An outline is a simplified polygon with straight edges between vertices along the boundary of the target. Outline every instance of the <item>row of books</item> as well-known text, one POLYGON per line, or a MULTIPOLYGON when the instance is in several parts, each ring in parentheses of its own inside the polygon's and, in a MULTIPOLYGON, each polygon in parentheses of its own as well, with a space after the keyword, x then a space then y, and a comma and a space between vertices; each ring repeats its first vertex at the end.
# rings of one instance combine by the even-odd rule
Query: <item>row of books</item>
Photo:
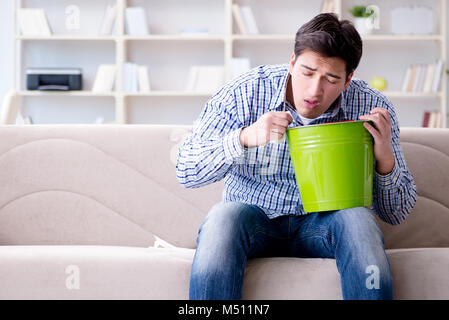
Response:
POLYGON ((402 92, 417 92, 432 93, 438 92, 442 76, 443 70, 443 61, 439 58, 435 63, 427 64, 415 64, 408 67, 406 71, 402 85, 402 92))
MULTIPOLYGON (((190 67, 186 90, 192 92, 214 92, 223 86, 225 82, 225 68, 221 65, 195 65, 190 67)), ((148 74, 148 67, 127 62, 123 64, 122 84, 124 92, 149 92, 151 89, 148 74)), ((100 64, 93 85, 92 91, 97 92, 111 92, 114 88, 116 73, 116 66, 111 64, 100 64)), ((250 61, 246 58, 233 58, 231 61, 231 77, 234 78, 250 69, 250 61)))
MULTIPOLYGON (((145 9, 141 7, 127 7, 124 12, 125 20, 125 33, 129 35, 149 35, 149 27, 147 21, 145 9)), ((107 7, 100 26, 99 35, 111 35, 116 33, 116 26, 117 10, 117 5, 108 5, 107 7)))
POLYGON ((47 19, 44 9, 38 8, 24 8, 18 10, 17 14, 17 18, 20 31, 22 35, 27 36, 49 36, 53 33, 47 19))
MULTIPOLYGON (((138 65, 134 63, 127 62, 123 64, 122 75, 122 83, 123 91, 128 92, 149 92, 151 88, 148 75, 148 70, 147 66, 138 65)), ((98 68, 92 89, 93 92, 111 92, 114 88, 116 76, 116 66, 111 64, 101 64, 98 68)))
POLYGON ((240 6, 237 4, 233 4, 232 7, 233 16, 236 22, 238 29, 241 34, 259 34, 258 27, 254 15, 250 6, 240 6))
POLYGON ((442 128, 442 115, 441 111, 425 111, 424 114, 423 118, 422 127, 431 128, 442 128))

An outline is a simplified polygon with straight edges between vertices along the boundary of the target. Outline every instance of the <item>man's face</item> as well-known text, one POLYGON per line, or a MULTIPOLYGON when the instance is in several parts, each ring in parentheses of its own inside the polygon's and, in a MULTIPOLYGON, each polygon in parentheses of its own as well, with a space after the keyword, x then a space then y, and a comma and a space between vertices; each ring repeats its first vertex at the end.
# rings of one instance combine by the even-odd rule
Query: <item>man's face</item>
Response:
POLYGON ((295 60, 296 56, 293 54, 290 62, 289 71, 291 77, 290 82, 290 86, 287 93, 287 97, 290 103, 293 103, 296 110, 301 116, 312 119, 316 118, 325 112, 344 90, 348 87, 353 74, 352 72, 346 80, 346 62, 340 58, 332 57, 324 57, 314 51, 306 50, 295 60))

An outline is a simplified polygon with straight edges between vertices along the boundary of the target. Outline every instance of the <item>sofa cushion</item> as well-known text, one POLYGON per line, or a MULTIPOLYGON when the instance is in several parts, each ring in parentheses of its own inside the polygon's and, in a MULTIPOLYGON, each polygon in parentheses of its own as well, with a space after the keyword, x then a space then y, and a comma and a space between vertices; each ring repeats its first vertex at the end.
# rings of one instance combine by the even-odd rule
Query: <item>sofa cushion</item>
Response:
MULTIPOLYGON (((191 265, 195 250, 189 249, 144 248, 107 246, 0 246, 0 299, 187 299, 191 265)), ((334 259, 307 259, 278 257, 248 260, 244 282, 243 299, 342 299, 339 276, 334 259)), ((449 299, 449 273, 449 249, 443 248, 431 249, 399 249, 387 251, 393 274, 396 299, 449 299)))

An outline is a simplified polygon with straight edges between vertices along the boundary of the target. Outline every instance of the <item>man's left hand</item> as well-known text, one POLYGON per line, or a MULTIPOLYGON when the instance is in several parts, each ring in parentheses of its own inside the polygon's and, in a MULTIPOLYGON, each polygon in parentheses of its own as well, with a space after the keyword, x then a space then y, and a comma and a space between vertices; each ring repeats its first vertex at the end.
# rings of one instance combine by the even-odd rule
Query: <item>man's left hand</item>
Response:
POLYGON ((374 139, 374 156, 377 162, 376 170, 380 175, 385 175, 391 172, 394 168, 395 160, 391 144, 391 125, 389 112, 383 108, 375 108, 371 110, 369 115, 363 115, 359 117, 360 120, 373 121, 375 128, 367 122, 364 123, 365 128, 370 132, 374 139))

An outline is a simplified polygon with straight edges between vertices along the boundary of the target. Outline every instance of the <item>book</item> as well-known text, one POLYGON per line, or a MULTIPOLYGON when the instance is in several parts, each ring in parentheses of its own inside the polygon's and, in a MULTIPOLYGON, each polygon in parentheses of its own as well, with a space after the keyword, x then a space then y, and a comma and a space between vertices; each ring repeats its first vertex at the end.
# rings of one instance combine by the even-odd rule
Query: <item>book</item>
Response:
POLYGON ((429 93, 431 92, 434 75, 435 65, 433 64, 428 64, 427 67, 424 83, 422 92, 423 91, 425 93, 429 93))
POLYGON ((47 19, 45 13, 44 9, 36 8, 20 8, 17 13, 17 18, 21 34, 25 36, 51 36, 52 32, 47 19))
POLYGON ((146 14, 144 8, 140 7, 130 7, 125 9, 125 22, 126 34, 131 35, 149 35, 149 28, 147 23, 146 14))
POLYGON ((422 127, 427 127, 429 126, 429 122, 431 113, 430 111, 425 111, 423 116, 422 127))
POLYGON ((138 82, 139 92, 149 92, 151 89, 148 74, 148 70, 147 66, 138 66, 138 82))
POLYGON ((242 74, 250 70, 250 60, 247 58, 232 58, 231 61, 231 78, 233 79, 242 74))
POLYGON ((225 71, 224 67, 219 65, 208 65, 204 66, 191 66, 187 85, 186 90, 194 92, 210 93, 219 89, 224 83, 225 77, 224 78, 225 71))
POLYGON ((422 92, 423 90, 424 82, 427 70, 427 65, 423 64, 420 64, 419 66, 420 68, 417 80, 416 88, 416 92, 422 92))
POLYGON ((440 111, 436 111, 435 113, 435 117, 434 128, 441 128, 441 113, 440 111))
POLYGON ((416 67, 416 72, 413 80, 412 87, 411 91, 413 92, 417 92, 418 90, 418 86, 419 80, 421 76, 422 72, 422 66, 419 64, 417 64, 416 67))
POLYGON ((242 34, 248 34, 248 30, 247 29, 241 13, 239 5, 235 4, 233 4, 232 7, 233 16, 238 28, 239 32, 242 34))
POLYGON ((48 20, 45 13, 44 9, 35 9, 35 18, 37 21, 38 26, 39 24, 39 34, 42 36, 51 36, 52 33, 49 25, 48 20))
POLYGON ((99 35, 111 35, 113 31, 113 29, 117 15, 117 6, 115 5, 108 5, 107 7, 100 26, 99 35))
POLYGON ((123 91, 128 92, 137 92, 139 91, 138 86, 138 65, 134 63, 126 62, 124 62, 122 68, 122 87, 123 91))
POLYGON ((441 128, 442 126, 441 122, 442 118, 442 116, 441 111, 431 111, 430 114, 428 122, 428 128, 441 128))
POLYGON ((94 92, 110 92, 113 90, 114 82, 115 84, 116 66, 114 65, 106 64, 102 64, 98 67, 92 90, 94 92))
POLYGON ((412 92, 413 86, 415 79, 417 71, 417 67, 416 65, 412 65, 411 67, 411 71, 409 80, 407 86, 407 92, 412 92))
POLYGON ((435 65, 434 77, 431 91, 435 93, 436 92, 438 92, 442 74, 443 72, 443 61, 440 59, 438 59, 435 65))
POLYGON ((408 86, 410 80, 412 67, 410 65, 406 70, 403 81, 401 91, 406 93, 408 86))
POLYGON ((259 31, 252 10, 250 6, 241 6, 240 9, 241 14, 248 33, 249 34, 259 34, 259 31))

